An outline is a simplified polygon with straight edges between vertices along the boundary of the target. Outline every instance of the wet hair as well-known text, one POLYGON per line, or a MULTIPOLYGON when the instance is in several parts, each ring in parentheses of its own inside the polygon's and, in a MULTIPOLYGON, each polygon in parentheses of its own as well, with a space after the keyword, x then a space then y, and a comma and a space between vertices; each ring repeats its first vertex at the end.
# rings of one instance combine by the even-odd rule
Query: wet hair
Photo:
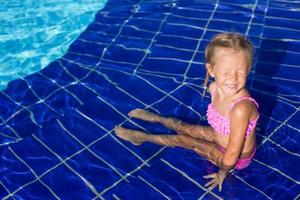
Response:
MULTIPOLYGON (((250 71, 250 69, 252 65, 253 49, 253 47, 250 41, 245 38, 245 37, 238 33, 228 32, 220 34, 219 34, 214 37, 209 43, 205 50, 205 62, 210 64, 214 67, 214 59, 215 53, 217 48, 230 48, 239 51, 241 50, 245 52, 248 58, 248 67, 250 71)), ((208 71, 206 71, 206 75, 205 80, 203 86, 204 86, 204 90, 202 96, 204 97, 205 94, 207 89, 207 85, 210 78, 208 71)))

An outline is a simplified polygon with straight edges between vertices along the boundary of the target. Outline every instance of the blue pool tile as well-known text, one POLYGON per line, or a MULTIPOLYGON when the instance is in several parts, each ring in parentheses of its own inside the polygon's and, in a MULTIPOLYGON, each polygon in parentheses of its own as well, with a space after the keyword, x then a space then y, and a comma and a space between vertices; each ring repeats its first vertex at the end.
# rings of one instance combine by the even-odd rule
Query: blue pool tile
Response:
MULTIPOLYGON (((159 157, 154 158, 150 163, 150 167, 145 167, 143 171, 139 172, 140 173, 136 174, 142 177, 156 187, 160 191, 172 199, 185 199, 198 198, 205 193, 204 188, 199 187, 198 184, 201 185, 204 183, 198 182, 198 176, 195 181, 194 178, 189 179, 183 176, 181 172, 187 173, 187 175, 191 177, 185 169, 180 166, 177 166, 184 154, 185 153, 181 153, 174 157, 174 153, 172 161, 169 157, 164 157, 165 153, 161 153, 159 157), (167 182, 173 182, 172 186, 168 185, 167 182), (179 161, 175 163, 172 162, 175 160, 179 161)), ((166 151, 171 151, 170 149, 166 151)))
POLYGON ((111 25, 119 24, 123 24, 124 22, 128 17, 118 18, 116 18, 108 16, 103 16, 101 13, 101 12, 95 15, 95 21, 98 22, 106 24, 113 24, 111 25))
POLYGON ((265 25, 267 26, 284 28, 294 30, 299 30, 300 26, 300 24, 299 23, 295 23, 291 20, 282 19, 278 18, 280 19, 276 18, 278 19, 270 19, 266 20, 265 25))
POLYGON ((220 21, 216 21, 212 20, 209 24, 208 27, 209 29, 222 31, 225 32, 245 32, 247 29, 247 24, 241 24, 235 23, 237 24, 230 22, 220 21))
POLYGON ((109 44, 112 40, 114 37, 114 35, 118 33, 120 28, 120 25, 107 25, 106 27, 99 30, 99 22, 95 22, 91 24, 91 25, 87 27, 87 31, 83 32, 81 36, 82 39, 88 42, 92 42, 100 44, 100 45, 105 44, 109 44))
POLYGON ((171 24, 171 23, 184 25, 188 26, 203 27, 206 25, 207 21, 206 19, 201 19, 187 18, 189 17, 183 18, 186 16, 171 16, 167 18, 166 23, 171 24))
MULTIPOLYGON (((270 163, 273 165, 277 162, 285 162, 280 160, 279 160, 277 156, 273 155, 275 151, 273 150, 275 149, 265 146, 258 150, 253 162, 251 164, 251 170, 249 167, 248 176, 246 176, 247 183, 263 192, 267 196, 272 199, 276 198, 281 199, 281 198, 292 199, 296 196, 299 190, 299 185, 295 184, 295 182, 286 178, 282 172, 278 172, 274 171, 269 167, 268 167, 270 163), (264 181, 257 181, 258 177, 264 177, 264 181), (257 174, 256 176, 252 176, 253 173, 257 174), (266 161, 271 162, 269 163, 266 163, 266 161), (268 157, 265 156, 268 155, 268 157)), ((241 171, 241 175, 245 177, 244 171, 241 171)))
POLYGON ((20 189, 20 187, 21 187, 29 182, 33 181, 35 178, 30 169, 21 162, 20 161, 16 156, 12 147, 11 151, 10 148, 1 148, 1 166, 5 166, 7 167, 1 169, 1 181, 10 192, 11 193, 15 191, 20 189))
MULTIPOLYGON (((119 172, 118 171, 119 175, 115 172, 119 170, 117 169, 112 169, 111 167, 101 160, 101 155, 94 155, 90 152, 86 150, 73 157, 67 162, 70 167, 86 180, 99 192, 110 186, 124 175, 123 171, 119 172)), ((83 182, 82 179, 81 182, 83 182)))
POLYGON ((5 90, 6 95, 12 93, 12 95, 9 95, 12 99, 14 102, 19 103, 25 106, 27 106, 31 104, 32 102, 37 101, 37 97, 34 95, 33 91, 29 88, 27 83, 23 80, 21 79, 20 79, 10 82, 8 87, 7 90, 5 90))
POLYGON ((47 126, 46 126, 40 131, 36 134, 37 140, 38 141, 42 144, 46 150, 47 148, 49 152, 57 157, 58 156, 63 159, 67 159, 66 158, 75 154, 83 148, 81 145, 66 132, 65 132, 56 120, 54 122, 47 126), (51 140, 49 139, 52 138, 51 140))
POLYGON ((286 10, 284 9, 272 8, 268 10, 268 15, 271 16, 285 18, 297 20, 300 18, 300 13, 298 12, 289 12, 288 16, 286 13, 286 10))
POLYGON ((101 139, 106 133, 101 130, 96 124, 78 114, 74 113, 66 116, 60 119, 57 119, 56 122, 61 128, 64 134, 69 134, 69 139, 74 140, 79 140, 78 144, 81 149, 83 143, 84 146, 91 145, 94 141, 101 139))
POLYGON ((26 80, 29 84, 33 91, 34 91, 36 95, 43 99, 56 90, 57 90, 57 86, 53 84, 54 83, 50 80, 45 78, 45 77, 38 73, 35 74, 27 77, 26 76, 26 80))
POLYGON ((148 59, 143 62, 143 66, 140 67, 140 69, 149 71, 167 73, 174 73, 174 68, 176 68, 176 70, 175 74, 183 74, 186 70, 187 61, 181 60, 181 62, 171 59, 148 59))
POLYGON ((180 7, 180 4, 185 2, 179 2, 179 6, 173 11, 174 15, 185 16, 187 18, 195 18, 195 19, 200 17, 200 19, 205 19, 209 18, 210 14, 211 14, 211 10, 209 9, 205 9, 201 10, 201 16, 199 16, 199 10, 195 9, 196 10, 190 9, 187 7, 180 7))
POLYGON ((106 44, 104 44, 94 43, 82 40, 77 40, 69 47, 69 51, 72 52, 80 54, 84 54, 97 57, 97 56, 101 55, 101 53, 106 46, 106 44))
MULTIPOLYGON (((298 133, 300 132, 286 125, 284 125, 280 127, 280 131, 276 131, 270 139, 272 139, 275 143, 280 145, 283 148, 292 154, 292 153, 297 154, 299 151, 300 153, 300 144, 298 144, 299 139, 300 137, 298 133)), ((295 163, 297 158, 293 158, 295 159, 295 163)))
POLYGON ((13 99, 8 97, 5 93, 0 92, 0 100, 1 104, 0 105, 1 119, 3 120, 11 116, 12 114, 21 109, 21 106, 16 104, 16 103, 13 99))
POLYGON ((74 82, 78 80, 80 80, 85 77, 88 73, 90 73, 93 68, 95 68, 94 66, 88 65, 82 65, 79 63, 74 62, 70 60, 62 59, 58 61, 60 64, 60 65, 69 76, 73 77, 73 79, 75 78, 74 82))
POLYGON ((186 1, 180 1, 176 3, 177 7, 182 8, 180 7, 185 7, 190 8, 190 9, 195 11, 199 9, 201 10, 212 11, 215 7, 215 5, 216 1, 214 0, 211 0, 207 1, 190 1, 192 2, 186 1))
MULTIPOLYGON (((37 176, 41 175, 47 171, 49 169, 53 167, 59 163, 59 160, 41 144, 35 139, 32 137, 28 137, 19 142, 21 144, 18 144, 12 145, 12 150, 17 154, 20 159, 27 164, 30 168, 37 176)), ((15 158, 15 162, 19 163, 20 166, 21 162, 19 159, 15 158)), ((8 152, 9 151, 5 151, 4 155, 5 157, 8 152)))
POLYGON ((122 181, 110 190, 108 192, 104 193, 103 198, 108 199, 112 199, 117 197, 123 199, 143 199, 145 198, 151 200, 159 200, 166 199, 167 196, 159 191, 156 191, 156 189, 152 188, 146 180, 141 176, 136 176, 135 174, 129 177, 129 183, 122 181))
POLYGON ((237 12, 227 13, 216 12, 214 16, 214 19, 217 20, 222 20, 224 19, 234 21, 236 23, 240 22, 241 23, 248 23, 251 17, 251 16, 250 12, 249 14, 245 14, 241 12, 237 12))
POLYGON ((1 184, 0 185, 0 197, 3 198, 5 196, 9 195, 9 194, 6 188, 1 184))
POLYGON ((169 2, 165 2, 158 4, 155 2, 147 1, 143 1, 145 2, 141 2, 140 6, 140 10, 145 12, 147 12, 147 11, 160 13, 167 12, 170 10, 170 4, 169 2))
POLYGON ((65 90, 60 88, 60 89, 46 99, 45 102, 47 104, 52 108, 59 113, 64 113, 67 111, 75 109, 77 107, 82 104, 82 102, 80 98, 82 98, 83 97, 78 97, 73 94, 70 93, 65 91, 65 90), (65 109, 66 108, 68 109, 65 109))
MULTIPOLYGON (((296 115, 294 115, 289 119, 288 124, 288 125, 292 126, 292 127, 297 129, 299 121, 300 121, 300 114, 299 110, 294 114, 296 115)), ((297 132, 296 129, 295 132, 297 132)), ((299 132, 299 129, 298 130, 299 132)))
POLYGON ((203 31, 204 30, 200 27, 186 26, 183 24, 166 24, 162 30, 163 35, 164 34, 175 35, 180 36, 193 38, 197 39, 202 35, 203 31), (178 30, 180 27, 181 31, 179 33, 178 30))
POLYGON ((164 45, 173 47, 181 49, 188 49, 192 50, 196 48, 197 42, 197 40, 196 39, 192 40, 194 39, 183 38, 175 36, 175 37, 168 36, 161 34, 157 37, 156 42, 156 44, 159 45, 164 45))
POLYGON ((193 52, 191 51, 183 51, 179 49, 172 49, 165 47, 156 46, 156 47, 151 48, 151 55, 150 53, 151 58, 155 59, 158 58, 172 59, 176 59, 177 58, 173 56, 179 53, 182 55, 181 59, 186 60, 190 60, 193 55, 193 52))
POLYGON ((137 51, 139 50, 132 51, 128 50, 122 46, 117 46, 117 45, 115 46, 111 46, 107 51, 107 55, 106 53, 104 57, 105 59, 114 60, 120 62, 138 63, 144 57, 145 53, 144 51, 137 51), (118 52, 118 54, 123 55, 121 56, 123 57, 117 56, 117 54, 113 54, 112 52, 118 52))
MULTIPOLYGON (((145 160, 152 156, 159 147, 154 147, 149 152, 149 146, 154 146, 149 144, 144 144, 141 146, 137 147, 128 142, 121 140, 115 136, 108 135, 104 138, 96 143, 92 145, 90 149, 103 159, 108 161, 114 167, 122 172, 122 175, 138 169, 139 166, 144 165, 145 160), (113 157, 115 159, 110 159, 113 157)), ((114 133, 109 133, 112 134, 114 133)))
MULTIPOLYGON (((261 48, 264 49, 272 50, 276 49, 281 50, 286 50, 297 52, 299 52, 300 50, 299 51, 300 46, 300 42, 298 41, 284 41, 268 39, 263 39, 262 42, 261 48)), ((279 64, 281 64, 280 62, 279 64)))
MULTIPOLYGON (((261 25, 252 25, 250 29, 249 30, 249 35, 250 39, 252 35, 253 36, 259 37, 260 40, 261 34, 262 30, 263 32, 264 27, 261 25)), ((258 43, 254 43, 253 41, 253 45, 255 45, 259 46, 259 45, 258 43)))
MULTIPOLYGON (((120 122, 123 121, 126 116, 121 116, 119 112, 123 111, 120 108, 120 111, 118 112, 120 104, 118 104, 111 102, 107 102, 106 103, 104 99, 95 98, 95 99, 90 101, 85 104, 86 105, 78 108, 80 114, 77 115, 83 115, 94 120, 97 123, 103 126, 105 123, 105 127, 108 131, 114 128, 116 122, 120 122), (93 107, 88 106, 93 104, 93 107), (114 110, 110 109, 114 108, 114 110), (96 110, 97 112, 94 111, 96 110)), ((129 109, 127 108, 121 108, 124 109, 129 109)))
POLYGON ((269 170, 273 168, 275 168, 276 171, 271 170, 269 173, 277 174, 274 177, 275 180, 278 181, 281 179, 282 182, 291 185, 296 184, 296 180, 299 180, 299 168, 295 168, 294 166, 299 166, 300 158, 296 155, 294 155, 289 152, 283 147, 277 146, 270 142, 266 142, 257 152, 256 159, 263 163, 267 166, 269 170), (259 153, 262 152, 263 154, 259 153), (278 171, 280 172, 275 172, 278 171))
POLYGON ((299 60, 297 59, 297 55, 287 52, 275 52, 277 51, 272 52, 272 57, 269 52, 263 51, 261 51, 260 56, 262 57, 261 61, 265 62, 280 63, 288 65, 296 66, 300 64, 299 60))
POLYGON ((62 199, 79 199, 77 200, 86 199, 91 199, 96 196, 80 177, 80 176, 73 171, 72 172, 68 166, 70 166, 70 164, 69 163, 67 167, 65 163, 50 171, 41 179, 44 183, 50 187, 57 196, 62 199))
POLYGON ((58 198, 60 197, 56 195, 51 188, 47 188, 49 187, 45 184, 37 180, 37 181, 31 184, 26 187, 26 190, 21 190, 14 194, 14 198, 19 199, 42 199, 40 198, 47 199, 51 199, 58 198))
POLYGON ((46 124, 52 120, 62 116, 64 115, 64 113, 56 109, 45 102, 39 102, 41 103, 36 103, 30 106, 30 109, 34 115, 34 118, 37 123, 37 124, 41 125, 46 124))
POLYGON ((287 36, 286 31, 287 31, 286 29, 282 29, 278 27, 265 27, 264 32, 264 37, 275 39, 292 39, 297 40, 298 38, 298 34, 299 34, 297 30, 288 30, 289 34, 287 36))
POLYGON ((70 51, 70 52, 67 53, 62 57, 68 60, 71 60, 76 63, 86 65, 94 65, 100 62, 101 58, 100 54, 99 56, 95 56, 86 54, 85 56, 85 54, 81 54, 75 53, 70 51))
POLYGON ((37 122, 33 113, 28 110, 24 109, 21 110, 15 114, 13 118, 9 118, 11 119, 6 124, 13 128, 16 132, 20 134, 21 137, 26 137, 24 136, 30 135, 34 133, 41 128, 41 125, 37 123, 37 122))
MULTIPOLYGON (((206 69, 205 68, 205 53, 203 51, 199 51, 197 52, 193 52, 194 56, 193 54, 193 61, 196 62, 198 62, 194 64, 198 64, 199 69, 202 68, 206 69)), ((198 42, 198 45, 202 43, 198 42)), ((197 78, 199 79, 199 75, 197 78)))
POLYGON ((118 24, 112 25, 103 24, 99 22, 93 22, 95 23, 91 23, 87 28, 85 32, 83 32, 81 36, 82 40, 89 42, 94 42, 100 44, 107 44, 110 40, 111 42, 111 37, 119 32, 120 26, 122 25, 118 24), (103 37, 99 37, 101 33, 103 37))
POLYGON ((68 51, 61 59, 54 61, 41 71, 19 80, 11 82, 7 90, 0 93, 0 132, 1 170, 0 199, 11 193, 15 195, 7 199, 50 199, 56 197, 62 199, 92 199, 97 196, 106 199, 259 199, 299 199, 299 150, 298 139, 299 106, 298 61, 297 56, 299 48, 297 3, 257 0, 235 0, 230 2, 218 1, 165 1, 115 0, 108 2, 107 6, 96 14, 94 20, 71 45, 68 51), (201 100, 202 85, 205 74, 204 67, 204 50, 213 35, 224 31, 234 31, 246 34, 255 47, 255 59, 248 84, 250 92, 259 104, 260 117, 257 128, 257 152, 248 168, 229 175, 223 185, 223 192, 218 192, 216 188, 210 193, 203 187, 207 181, 202 176, 219 170, 214 165, 191 151, 180 148, 166 148, 159 145, 147 143, 136 146, 117 137, 112 129, 117 125, 157 134, 176 134, 161 125, 128 118, 127 113, 134 108, 144 108, 165 116, 176 117, 186 122, 207 125, 205 114, 210 98, 209 93, 201 100))
MULTIPOLYGON (((191 64, 191 65, 187 73, 187 77, 191 78, 192 79, 194 78, 195 80, 190 80, 190 82, 194 82, 194 84, 201 83, 205 81, 203 80, 198 80, 197 81, 198 77, 202 76, 204 77, 206 73, 205 68, 203 65, 195 64, 191 64)), ((199 90, 200 92, 200 87, 199 90)))
POLYGON ((47 79, 49 79, 51 82, 55 80, 54 85, 58 84, 57 86, 63 86, 70 83, 71 82, 75 81, 73 77, 69 75, 64 66, 58 61, 54 61, 56 62, 52 62, 49 66, 51 67, 45 69, 41 72, 39 73, 47 79))

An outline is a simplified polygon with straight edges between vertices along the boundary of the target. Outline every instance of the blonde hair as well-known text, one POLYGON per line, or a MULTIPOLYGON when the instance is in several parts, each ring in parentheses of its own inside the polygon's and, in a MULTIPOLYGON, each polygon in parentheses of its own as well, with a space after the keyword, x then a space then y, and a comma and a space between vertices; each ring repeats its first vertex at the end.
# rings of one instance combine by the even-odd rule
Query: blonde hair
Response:
MULTIPOLYGON (((205 50, 205 62, 210 64, 214 67, 214 59, 215 53, 217 48, 231 48, 238 51, 243 50, 246 54, 248 57, 248 67, 250 71, 250 69, 252 65, 253 49, 251 42, 244 37, 238 33, 227 32, 225 33, 219 34, 214 37, 209 43, 205 50)), ((207 89, 207 85, 210 78, 210 76, 207 70, 206 71, 206 75, 205 80, 203 86, 204 86, 204 90, 202 94, 203 98, 205 94, 207 89)))

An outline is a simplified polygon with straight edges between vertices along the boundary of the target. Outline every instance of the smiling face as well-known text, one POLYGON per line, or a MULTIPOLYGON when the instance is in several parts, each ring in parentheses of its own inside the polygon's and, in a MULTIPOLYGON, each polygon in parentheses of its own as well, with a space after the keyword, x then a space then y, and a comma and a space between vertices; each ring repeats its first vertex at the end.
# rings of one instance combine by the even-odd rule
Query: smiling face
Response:
POLYGON ((215 82, 218 87, 225 96, 231 96, 236 94, 244 88, 246 83, 248 72, 249 74, 249 62, 247 62, 249 58, 246 53, 242 50, 237 50, 230 48, 217 48, 214 54, 213 59, 213 64, 207 64, 206 66, 210 76, 215 78, 215 82))

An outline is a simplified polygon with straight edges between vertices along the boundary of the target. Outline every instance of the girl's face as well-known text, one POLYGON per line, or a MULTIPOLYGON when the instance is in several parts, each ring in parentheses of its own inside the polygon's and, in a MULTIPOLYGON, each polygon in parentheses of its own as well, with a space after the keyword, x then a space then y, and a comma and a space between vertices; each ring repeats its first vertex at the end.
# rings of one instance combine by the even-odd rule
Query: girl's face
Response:
POLYGON ((211 76, 215 78, 215 81, 219 89, 227 96, 231 96, 238 93, 238 92, 245 87, 246 82, 249 69, 247 60, 249 59, 246 53, 242 50, 238 51, 230 48, 217 48, 214 57, 214 66, 210 66, 210 64, 207 64, 207 68, 211 76))

